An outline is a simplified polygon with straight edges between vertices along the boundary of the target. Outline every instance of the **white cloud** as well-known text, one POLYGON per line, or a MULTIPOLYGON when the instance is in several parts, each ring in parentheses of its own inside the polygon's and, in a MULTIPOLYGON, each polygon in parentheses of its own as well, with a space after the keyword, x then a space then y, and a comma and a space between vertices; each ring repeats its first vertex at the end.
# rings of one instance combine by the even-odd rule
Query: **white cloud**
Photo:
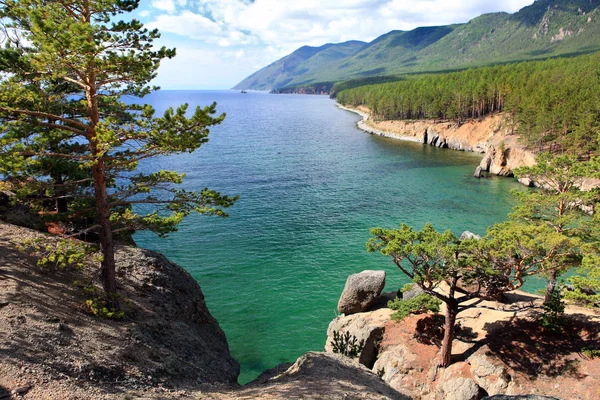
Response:
POLYGON ((380 35, 396 29, 409 30, 421 26, 442 25, 467 21, 483 13, 501 11, 514 12, 530 3, 534 0, 508 0, 501 2, 491 2, 487 0, 342 0, 256 0, 252 2, 248 0, 152 0, 152 7, 167 12, 156 17, 147 25, 151 28, 158 28, 161 32, 174 34, 197 41, 197 47, 211 48, 218 57, 217 48, 231 49, 233 55, 244 49, 244 55, 232 58, 229 62, 243 63, 247 75, 254 71, 256 62, 261 68, 303 45, 319 46, 326 43, 353 40, 370 41, 380 35))
POLYGON ((169 12, 173 12, 176 10, 176 6, 174 1, 172 0, 152 0, 152 6, 157 9, 169 12))

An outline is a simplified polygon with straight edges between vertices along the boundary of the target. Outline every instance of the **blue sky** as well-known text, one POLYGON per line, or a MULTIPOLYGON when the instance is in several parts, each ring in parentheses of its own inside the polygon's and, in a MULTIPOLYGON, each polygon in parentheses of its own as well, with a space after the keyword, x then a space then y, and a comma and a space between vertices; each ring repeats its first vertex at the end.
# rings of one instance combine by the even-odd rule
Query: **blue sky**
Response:
POLYGON ((453 0, 224 0, 142 0, 134 15, 150 28, 158 28, 163 35, 158 44, 177 48, 177 56, 172 60, 163 61, 157 78, 154 83, 165 89, 228 89, 253 72, 288 54, 303 45, 319 46, 326 43, 335 43, 350 40, 370 41, 383 34, 395 29, 410 30, 419 26, 442 25, 467 21, 481 14, 499 11, 514 12, 534 1, 530 0, 509 0, 501 1, 479 0, 459 1, 453 0))

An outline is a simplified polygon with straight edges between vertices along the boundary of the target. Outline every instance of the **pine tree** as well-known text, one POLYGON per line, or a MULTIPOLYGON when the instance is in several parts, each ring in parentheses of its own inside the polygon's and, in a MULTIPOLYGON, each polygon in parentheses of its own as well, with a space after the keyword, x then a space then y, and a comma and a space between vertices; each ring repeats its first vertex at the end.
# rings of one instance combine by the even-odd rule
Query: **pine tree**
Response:
POLYGON ((92 221, 82 230, 97 233, 102 255, 101 277, 105 291, 110 295, 116 292, 114 235, 146 228, 163 235, 175 230, 182 218, 192 212, 225 216, 224 209, 236 200, 208 189, 195 192, 177 189, 184 175, 172 171, 136 172, 139 163, 164 155, 194 151, 207 141, 208 128, 223 121, 224 115, 216 116, 216 104, 188 113, 188 105, 168 110, 160 117, 155 116, 155 111, 150 105, 126 104, 125 96, 141 98, 158 88, 149 86, 162 59, 175 56, 175 49, 155 48, 153 42, 160 36, 157 30, 148 31, 138 20, 117 20, 123 15, 137 8, 139 0, 2 0, 0 4, 0 15, 3 19, 6 44, 0 55, 0 68, 4 75, 0 83, 0 162, 1 173, 14 179, 21 192, 42 194, 44 200, 68 199, 55 207, 70 220, 90 215, 92 221), (137 213, 135 205, 144 204, 151 208, 147 214, 137 213))

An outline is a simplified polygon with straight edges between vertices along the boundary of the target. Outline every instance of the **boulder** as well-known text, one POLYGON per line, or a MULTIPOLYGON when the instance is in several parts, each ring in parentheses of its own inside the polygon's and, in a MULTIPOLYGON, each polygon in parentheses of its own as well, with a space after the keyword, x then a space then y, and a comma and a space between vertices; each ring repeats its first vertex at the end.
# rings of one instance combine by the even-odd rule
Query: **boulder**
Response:
POLYGON ((329 325, 327 332, 327 342, 325 346, 325 351, 329 353, 333 353, 334 331, 343 334, 349 333, 356 338, 357 342, 364 341, 364 345, 356 358, 358 362, 371 369, 378 355, 378 344, 382 339, 386 322, 389 321, 392 310, 385 308, 381 309, 367 313, 360 313, 347 316, 340 316, 333 320, 329 325))
POLYGON ((480 240, 481 238, 482 237, 469 231, 465 231, 461 234, 460 239, 461 240, 475 239, 480 240))
POLYGON ((284 372, 264 381, 254 381, 246 386, 240 391, 235 393, 237 398, 267 398, 271 399, 288 398, 315 399, 374 399, 381 400, 385 399, 404 400, 411 399, 394 390, 384 382, 374 373, 365 367, 346 357, 336 354, 310 352, 303 355, 290 367, 284 372))
POLYGON ((534 181, 527 177, 522 177, 518 179, 519 182, 524 185, 528 187, 533 187, 535 186, 534 181))
POLYGON ((363 272, 351 275, 347 279, 344 289, 338 303, 338 312, 346 314, 352 314, 367 311, 384 288, 386 275, 384 271, 365 270, 363 272))
POLYGON ((485 346, 466 360, 470 365, 470 370, 476 383, 490 395, 502 394, 505 393, 512 379, 507 369, 503 363, 497 361, 493 362, 487 354, 490 350, 485 346))
POLYGON ((402 293, 402 300, 406 301, 411 299, 421 294, 425 293, 421 287, 415 284, 413 284, 411 289, 406 291, 402 293))
POLYGON ((488 151, 480 163, 480 166, 483 171, 489 171, 492 160, 493 154, 494 153, 490 150, 488 150, 488 151))
POLYGON ((478 166, 475 171, 474 173, 474 177, 479 178, 481 178, 483 171, 481 166, 478 166))
POLYGON ((459 378, 450 379, 441 384, 437 389, 441 396, 445 400, 475 400, 479 399, 480 388, 473 379, 468 378, 458 377, 459 378))

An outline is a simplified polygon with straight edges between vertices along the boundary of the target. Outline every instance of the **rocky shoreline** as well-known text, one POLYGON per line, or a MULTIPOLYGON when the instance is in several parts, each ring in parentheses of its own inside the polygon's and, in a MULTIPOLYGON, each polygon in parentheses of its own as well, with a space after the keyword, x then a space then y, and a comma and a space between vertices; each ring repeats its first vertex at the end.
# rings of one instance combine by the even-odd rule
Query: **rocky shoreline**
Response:
POLYGON ((592 399, 600 381, 600 360, 583 357, 580 347, 593 345, 599 338, 600 316, 579 309, 569 310, 581 330, 564 338, 547 338, 531 328, 539 298, 523 293, 511 294, 507 303, 484 302, 460 317, 461 332, 454 345, 456 361, 447 369, 437 369, 439 322, 435 314, 414 315, 399 323, 389 319, 392 311, 386 307, 387 301, 397 296, 397 292, 380 294, 386 282, 384 271, 368 271, 349 280, 337 306, 346 312, 333 320, 328 329, 324 352, 308 352, 293 363, 286 363, 266 371, 253 381, 243 386, 237 384, 239 365, 230 354, 225 336, 206 306, 200 286, 185 270, 158 253, 121 245, 117 252, 119 288, 127 314, 122 321, 91 316, 84 306, 89 286, 97 279, 97 266, 91 264, 81 269, 45 270, 36 265, 36 260, 18 250, 18 244, 27 239, 42 240, 50 244, 58 239, 54 236, 0 222, 0 395, 0 399, 190 399, 358 399, 439 400, 528 399, 592 399), (334 332, 354 335, 363 345, 354 359, 335 353, 334 332), (521 348, 509 341, 514 335, 533 335, 535 340, 521 348), (520 396, 527 393, 557 397, 520 396))
MULTIPOLYGON (((505 123, 503 115, 494 115, 479 121, 470 121, 460 124, 446 121, 442 122, 434 121, 373 121, 369 109, 365 107, 356 108, 344 106, 338 103, 338 108, 361 115, 362 119, 357 122, 357 127, 367 133, 399 140, 421 143, 440 148, 447 148, 452 150, 473 152, 485 155, 475 172, 475 177, 481 177, 484 171, 494 175, 512 177, 514 169, 524 166, 531 166, 535 164, 535 153, 519 143, 519 137, 513 133, 512 127, 505 123)), ((526 186, 531 182, 522 181, 526 186)))

